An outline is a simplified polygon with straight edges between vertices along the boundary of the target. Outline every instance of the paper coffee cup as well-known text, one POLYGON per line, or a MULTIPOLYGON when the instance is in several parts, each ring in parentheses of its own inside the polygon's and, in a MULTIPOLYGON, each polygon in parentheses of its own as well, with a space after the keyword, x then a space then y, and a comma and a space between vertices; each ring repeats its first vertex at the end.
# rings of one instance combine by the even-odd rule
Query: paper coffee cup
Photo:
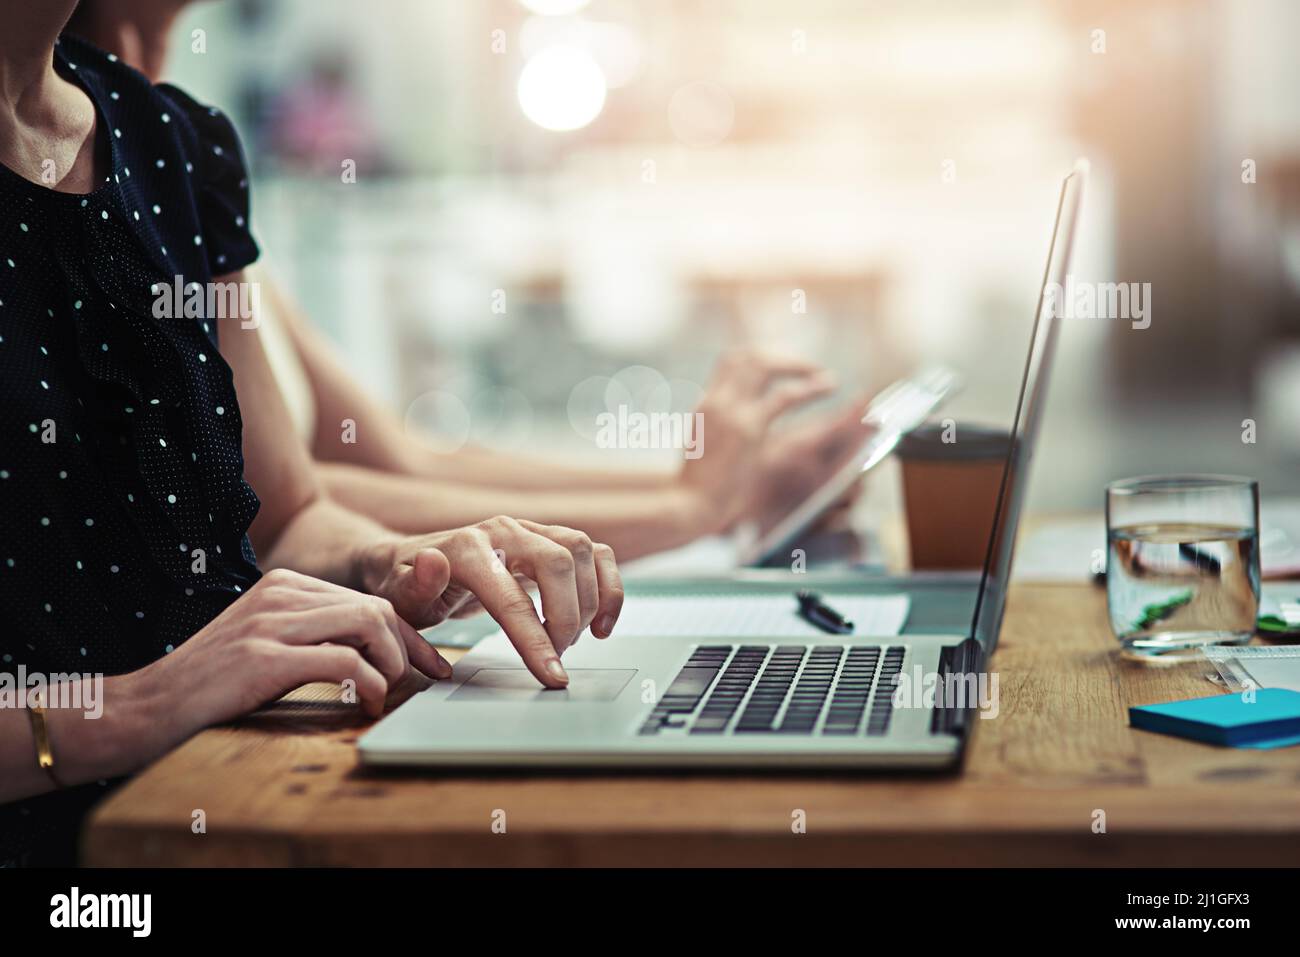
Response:
POLYGON ((900 460, 912 568, 918 570, 961 570, 982 568, 985 560, 1008 448, 1007 430, 973 425, 953 425, 947 429, 933 423, 921 427, 904 437, 895 451, 900 460))

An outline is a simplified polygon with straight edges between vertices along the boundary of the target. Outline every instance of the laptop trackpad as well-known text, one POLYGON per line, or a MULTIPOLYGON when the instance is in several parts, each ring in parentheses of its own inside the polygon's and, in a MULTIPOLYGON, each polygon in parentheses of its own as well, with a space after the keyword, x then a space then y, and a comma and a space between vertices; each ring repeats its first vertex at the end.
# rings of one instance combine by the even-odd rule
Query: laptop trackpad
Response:
POLYGON ((477 671, 448 697, 448 701, 485 703, 490 702, 600 702, 614 700, 636 673, 636 669, 567 669, 570 679, 568 688, 561 690, 544 689, 533 675, 523 668, 484 668, 477 671))

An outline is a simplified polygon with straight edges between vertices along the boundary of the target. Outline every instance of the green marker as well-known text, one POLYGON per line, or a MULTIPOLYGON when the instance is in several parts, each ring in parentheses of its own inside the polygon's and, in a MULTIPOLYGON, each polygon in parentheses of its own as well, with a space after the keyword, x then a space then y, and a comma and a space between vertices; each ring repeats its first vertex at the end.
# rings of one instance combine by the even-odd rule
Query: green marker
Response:
POLYGON ((1136 622, 1135 627, 1139 630, 1146 630, 1171 616, 1179 608, 1191 602, 1194 593, 1192 590, 1188 590, 1162 603, 1155 603, 1145 607, 1141 618, 1136 622))
POLYGON ((1257 631, 1279 635, 1300 635, 1300 603, 1292 601, 1277 602, 1265 597, 1261 602, 1261 609, 1257 621, 1257 631))

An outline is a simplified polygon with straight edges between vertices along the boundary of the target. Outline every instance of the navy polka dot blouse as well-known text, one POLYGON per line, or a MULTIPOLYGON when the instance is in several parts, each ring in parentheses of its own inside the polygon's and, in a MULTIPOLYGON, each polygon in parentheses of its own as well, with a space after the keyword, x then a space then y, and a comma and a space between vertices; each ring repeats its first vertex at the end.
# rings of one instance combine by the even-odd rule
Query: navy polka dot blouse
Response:
MULTIPOLYGON (((173 87, 157 85, 102 51, 67 36, 56 47, 56 68, 89 95, 96 109, 98 146, 108 175, 89 195, 61 193, 0 166, 0 622, 0 671, 124 674, 166 655, 224 609, 259 578, 246 533, 259 503, 242 476, 241 421, 229 367, 219 354, 217 320, 204 317, 155 318, 160 291, 208 281, 254 262, 259 252, 248 230, 248 184, 239 141, 229 120, 173 87)), ((84 803, 85 788, 0 807, 0 861, 19 857, 53 827, 66 839, 68 816, 48 813, 57 805, 84 803)))

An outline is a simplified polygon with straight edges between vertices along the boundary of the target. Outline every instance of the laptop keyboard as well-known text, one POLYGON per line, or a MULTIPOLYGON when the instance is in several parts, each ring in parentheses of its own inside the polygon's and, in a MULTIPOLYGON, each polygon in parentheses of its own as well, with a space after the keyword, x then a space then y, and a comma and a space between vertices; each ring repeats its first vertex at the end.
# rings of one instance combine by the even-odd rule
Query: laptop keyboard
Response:
POLYGON ((762 733, 884 736, 888 731, 893 707, 892 693, 905 656, 904 646, 854 645, 725 645, 698 645, 640 728, 640 734, 656 734, 665 729, 683 729, 692 734, 743 734, 762 733))

